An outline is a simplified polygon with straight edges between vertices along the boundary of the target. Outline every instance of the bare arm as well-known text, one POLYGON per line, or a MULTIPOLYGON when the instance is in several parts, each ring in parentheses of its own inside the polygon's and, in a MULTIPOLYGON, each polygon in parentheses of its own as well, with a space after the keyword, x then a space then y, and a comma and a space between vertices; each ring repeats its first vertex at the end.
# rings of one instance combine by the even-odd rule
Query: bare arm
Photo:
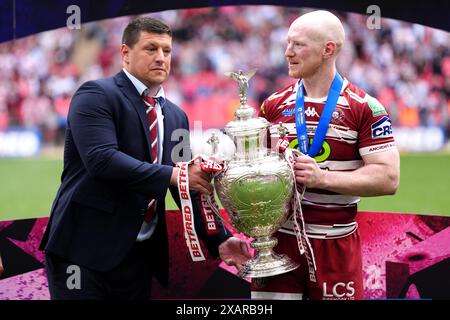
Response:
POLYGON ((328 190, 338 193, 359 196, 371 196, 390 195, 395 193, 399 185, 400 171, 400 162, 398 150, 394 149, 383 152, 363 156, 364 166, 353 171, 333 171, 321 170, 313 158, 306 156, 298 157, 294 167, 297 182, 310 188, 316 188, 328 190))

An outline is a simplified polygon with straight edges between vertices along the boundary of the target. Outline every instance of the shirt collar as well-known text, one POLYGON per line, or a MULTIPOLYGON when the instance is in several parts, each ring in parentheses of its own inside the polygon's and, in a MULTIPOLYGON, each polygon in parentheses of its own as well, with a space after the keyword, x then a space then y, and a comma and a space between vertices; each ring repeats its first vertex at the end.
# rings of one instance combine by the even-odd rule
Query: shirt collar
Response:
MULTIPOLYGON (((343 78, 343 83, 340 93, 342 94, 343 92, 346 88, 349 82, 348 81, 345 77, 341 77, 343 78)), ((295 84, 293 90, 294 93, 296 93, 300 84, 300 83, 302 79, 298 79, 295 84)))
MULTIPOLYGON (((144 92, 147 95, 149 95, 149 90, 144 83, 141 82, 141 81, 131 74, 124 68, 123 69, 124 72, 133 84, 141 97, 144 92)), ((166 100, 164 90, 162 86, 160 86, 155 96, 153 96, 158 102, 161 108, 164 106, 166 100)))

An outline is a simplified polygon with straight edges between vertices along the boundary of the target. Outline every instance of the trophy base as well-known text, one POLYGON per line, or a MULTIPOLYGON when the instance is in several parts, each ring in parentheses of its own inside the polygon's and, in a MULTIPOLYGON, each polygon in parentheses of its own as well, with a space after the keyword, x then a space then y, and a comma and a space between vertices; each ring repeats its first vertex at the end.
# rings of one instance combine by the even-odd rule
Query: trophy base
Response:
POLYGON ((255 258, 250 260, 246 262, 243 268, 238 272, 238 276, 242 278, 256 278, 267 277, 289 272, 299 267, 300 265, 292 260, 284 254, 277 254, 271 251, 268 255, 261 256, 257 254, 255 258))

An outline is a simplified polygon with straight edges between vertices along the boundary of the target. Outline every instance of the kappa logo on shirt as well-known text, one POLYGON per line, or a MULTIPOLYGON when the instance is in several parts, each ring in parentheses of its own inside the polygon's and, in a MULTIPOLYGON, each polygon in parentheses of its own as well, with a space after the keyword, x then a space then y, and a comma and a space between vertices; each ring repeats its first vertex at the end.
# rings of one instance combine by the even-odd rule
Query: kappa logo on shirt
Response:
POLYGON ((305 111, 305 115, 309 117, 313 117, 315 116, 319 117, 319 115, 315 109, 314 107, 309 106, 305 111))
POLYGON ((388 138, 393 136, 391 121, 388 117, 383 117, 371 125, 372 138, 375 139, 388 138))
MULTIPOLYGON (((319 117, 319 115, 315 109, 314 107, 309 106, 305 111, 305 115, 309 117, 319 117)), ((285 116, 290 116, 294 115, 295 109, 296 108, 287 108, 282 111, 282 115, 285 116)))

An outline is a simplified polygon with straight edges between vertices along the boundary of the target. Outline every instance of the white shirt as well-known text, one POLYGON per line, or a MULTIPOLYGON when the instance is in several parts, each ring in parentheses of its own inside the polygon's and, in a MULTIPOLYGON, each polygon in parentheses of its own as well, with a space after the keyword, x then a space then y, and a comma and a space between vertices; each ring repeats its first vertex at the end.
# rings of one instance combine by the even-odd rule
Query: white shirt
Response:
MULTIPOLYGON (((164 121, 163 123, 164 116, 162 112, 162 109, 164 105, 166 100, 164 90, 161 85, 156 95, 151 97, 156 98, 157 104, 156 102, 155 108, 157 113, 158 137, 158 163, 161 163, 163 152, 164 130, 164 121)), ((147 90, 146 95, 148 95, 149 89, 138 79, 132 75, 124 68, 123 69, 124 72, 134 85, 140 96, 147 90)))

